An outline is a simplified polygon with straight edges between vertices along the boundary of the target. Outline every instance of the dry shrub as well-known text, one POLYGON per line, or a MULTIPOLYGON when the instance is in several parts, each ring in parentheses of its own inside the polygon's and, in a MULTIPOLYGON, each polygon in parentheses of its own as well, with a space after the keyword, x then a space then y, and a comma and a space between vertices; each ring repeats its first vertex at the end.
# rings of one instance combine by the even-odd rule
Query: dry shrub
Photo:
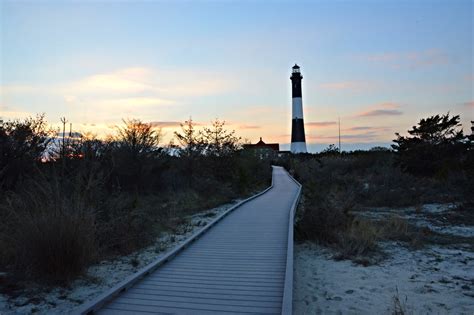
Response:
POLYGON ((61 192, 60 186, 56 181, 36 183, 27 190, 19 194, 11 194, 7 199, 7 203, 2 207, 1 216, 0 241, 3 263, 10 265, 20 274, 55 283, 64 283, 79 275, 95 256, 95 220, 94 211, 88 208, 79 196, 67 196, 61 192))
POLYGON ((333 244, 339 242, 339 232, 347 229, 352 219, 349 212, 353 205, 351 198, 343 194, 345 193, 337 188, 322 197, 315 193, 307 193, 304 199, 305 203, 305 210, 297 224, 296 231, 298 239, 315 241, 326 244, 333 244))
POLYGON ((365 265, 370 264, 370 260, 368 258, 378 251, 377 241, 378 237, 378 233, 377 229, 373 224, 373 223, 367 220, 362 220, 354 219, 347 230, 341 231, 337 245, 338 252, 337 259, 351 259, 354 261, 365 265))
POLYGON ((158 218, 154 210, 154 205, 150 204, 146 198, 141 198, 138 196, 124 193, 122 194, 110 196, 105 202, 97 214, 97 235, 98 245, 103 255, 107 256, 119 254, 127 254, 151 243, 159 233, 157 226, 158 218))
POLYGON ((393 315, 405 315, 409 314, 407 305, 407 301, 408 299, 406 295, 404 300, 400 299, 398 288, 396 288, 396 293, 393 297, 393 309, 391 313, 393 315))
POLYGON ((385 239, 402 241, 409 242, 412 238, 412 234, 409 230, 409 225, 406 219, 398 216, 393 215, 386 220, 380 222, 380 236, 385 239))

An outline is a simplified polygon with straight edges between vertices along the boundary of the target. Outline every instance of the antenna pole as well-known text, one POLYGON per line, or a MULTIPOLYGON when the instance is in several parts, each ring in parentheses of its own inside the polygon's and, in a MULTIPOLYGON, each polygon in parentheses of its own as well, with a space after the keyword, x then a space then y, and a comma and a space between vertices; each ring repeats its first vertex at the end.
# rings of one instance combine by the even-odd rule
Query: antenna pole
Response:
POLYGON ((64 159, 65 155, 65 128, 67 121, 65 117, 63 117, 60 119, 63 125, 62 141, 61 152, 62 150, 61 155, 62 159, 64 159))
POLYGON ((339 133, 339 153, 341 153, 341 138, 340 123, 340 117, 338 117, 338 121, 339 133))

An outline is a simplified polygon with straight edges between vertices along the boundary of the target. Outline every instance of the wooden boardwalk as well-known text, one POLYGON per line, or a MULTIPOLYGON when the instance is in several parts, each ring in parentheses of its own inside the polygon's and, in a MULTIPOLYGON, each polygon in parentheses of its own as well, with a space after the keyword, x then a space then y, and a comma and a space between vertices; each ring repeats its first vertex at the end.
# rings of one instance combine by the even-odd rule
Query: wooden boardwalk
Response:
MULTIPOLYGON (((132 285, 125 291, 102 305, 97 314, 246 314, 250 313, 269 314, 291 313, 292 284, 293 232, 288 229, 293 223, 294 210, 300 193, 300 185, 291 178, 283 168, 273 167, 273 186, 264 193, 243 204, 232 211, 217 224, 167 262, 132 285)), ((85 313, 93 313, 93 308, 89 308, 85 313)))

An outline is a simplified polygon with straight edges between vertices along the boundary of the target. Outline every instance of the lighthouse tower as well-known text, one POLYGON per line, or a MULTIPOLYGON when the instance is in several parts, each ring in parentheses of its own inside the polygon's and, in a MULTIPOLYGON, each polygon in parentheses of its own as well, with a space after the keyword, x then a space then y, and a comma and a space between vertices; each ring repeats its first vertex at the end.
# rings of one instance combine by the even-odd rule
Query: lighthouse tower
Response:
POLYGON ((303 119, 302 96, 302 92, 301 81, 303 77, 300 72, 300 68, 296 63, 292 68, 292 74, 290 78, 292 82, 292 124, 291 147, 291 152, 296 154, 297 153, 307 153, 305 138, 304 123, 303 119))

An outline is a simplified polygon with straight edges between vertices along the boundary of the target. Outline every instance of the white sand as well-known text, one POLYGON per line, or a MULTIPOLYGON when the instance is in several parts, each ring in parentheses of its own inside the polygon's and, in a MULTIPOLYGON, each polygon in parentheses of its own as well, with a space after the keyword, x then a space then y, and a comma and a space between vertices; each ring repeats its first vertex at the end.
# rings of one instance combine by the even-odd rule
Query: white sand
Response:
MULTIPOLYGON (((295 246, 294 303, 294 314, 392 314, 394 307, 394 296, 398 297, 406 314, 474 314, 474 254, 466 244, 451 245, 449 248, 436 246, 426 247, 419 250, 408 249, 395 242, 386 242, 379 244, 388 257, 379 264, 366 267, 354 264, 350 261, 336 261, 332 259, 333 251, 310 243, 299 244, 295 246)), ((401 214, 410 221, 419 226, 427 226, 434 230, 447 234, 469 237, 474 234, 474 226, 447 226, 431 219, 427 221, 422 212, 434 212, 451 211, 451 207, 424 206, 421 213, 415 213, 414 209, 401 214)), ((395 214, 400 214, 398 210, 378 209, 366 216, 381 218, 395 214)))
POLYGON ((353 264, 349 261, 333 261, 329 250, 308 243, 295 246, 294 310, 294 314, 391 314, 394 308, 393 298, 398 294, 407 314, 474 314, 474 253, 440 248, 429 248, 417 251, 411 251, 393 243, 385 245, 385 249, 392 257, 378 265, 365 267, 353 264))

